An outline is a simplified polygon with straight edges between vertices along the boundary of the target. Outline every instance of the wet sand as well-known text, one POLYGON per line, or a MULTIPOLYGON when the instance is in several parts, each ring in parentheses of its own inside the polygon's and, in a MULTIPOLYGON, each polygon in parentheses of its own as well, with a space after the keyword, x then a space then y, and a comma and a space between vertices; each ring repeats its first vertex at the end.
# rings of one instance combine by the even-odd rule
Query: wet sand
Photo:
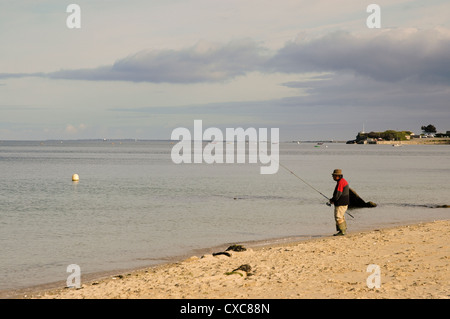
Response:
MULTIPOLYGON (((177 299, 181 298, 198 299, 244 299, 251 298, 260 299, 273 298, 277 299, 300 298, 304 299, 327 298, 417 298, 450 299, 450 221, 446 220, 399 227, 352 233, 339 237, 326 237, 294 242, 252 248, 246 247, 246 251, 228 251, 230 257, 225 254, 194 256, 182 261, 115 275, 98 280, 82 282, 81 289, 67 288, 47 290, 25 295, 16 296, 16 298, 109 299, 117 298, 126 299, 144 298, 159 299, 177 299)), ((225 246, 216 252, 225 251, 229 246, 225 246)))

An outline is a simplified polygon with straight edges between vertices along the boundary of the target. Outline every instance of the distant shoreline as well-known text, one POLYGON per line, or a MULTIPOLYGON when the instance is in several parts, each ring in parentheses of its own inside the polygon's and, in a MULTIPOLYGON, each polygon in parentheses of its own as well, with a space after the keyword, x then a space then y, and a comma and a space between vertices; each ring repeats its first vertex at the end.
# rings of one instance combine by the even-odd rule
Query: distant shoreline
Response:
POLYGON ((394 145, 398 144, 405 145, 445 145, 450 144, 450 138, 424 138, 420 139, 415 139, 403 141, 377 141, 377 144, 390 144, 394 145))
MULTIPOLYGON (((0 140, 0 145, 3 143, 39 143, 43 144, 47 143, 54 144, 68 143, 91 142, 129 142, 133 143, 140 142, 165 142, 169 143, 174 142, 174 140, 158 139, 133 139, 125 138, 123 139, 63 139, 59 140, 55 139, 47 140, 0 140)), ((387 144, 385 145, 394 144, 423 145, 445 145, 450 144, 450 138, 424 138, 420 139, 416 138, 411 140, 397 141, 378 141, 373 144, 387 144)), ((291 143, 308 144, 314 143, 339 144, 344 144, 348 142, 344 140, 304 140, 306 141, 298 140, 286 140, 279 143, 293 144, 291 143)), ((204 140, 202 141, 206 143, 211 141, 204 140)))

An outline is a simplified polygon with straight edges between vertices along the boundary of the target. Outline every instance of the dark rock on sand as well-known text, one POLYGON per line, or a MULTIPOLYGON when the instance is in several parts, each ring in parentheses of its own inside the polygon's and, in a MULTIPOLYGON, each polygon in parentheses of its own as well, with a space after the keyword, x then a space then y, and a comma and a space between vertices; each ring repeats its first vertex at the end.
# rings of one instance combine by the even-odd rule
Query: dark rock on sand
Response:
POLYGON ((237 245, 235 244, 230 246, 225 250, 228 251, 234 251, 239 252, 248 250, 243 246, 241 245, 237 245))

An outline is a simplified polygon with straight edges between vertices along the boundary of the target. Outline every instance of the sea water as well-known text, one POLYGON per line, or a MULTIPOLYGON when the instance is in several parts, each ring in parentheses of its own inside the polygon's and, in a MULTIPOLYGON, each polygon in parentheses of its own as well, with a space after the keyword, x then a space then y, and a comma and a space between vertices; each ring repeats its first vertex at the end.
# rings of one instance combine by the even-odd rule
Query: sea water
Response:
POLYGON ((174 256, 188 255, 203 249, 253 241, 275 240, 279 238, 306 238, 331 235, 335 230, 332 208, 325 205, 326 200, 318 191, 331 196, 335 185, 330 173, 336 168, 341 168, 351 187, 365 200, 377 203, 378 207, 357 209, 350 212, 354 218, 347 216, 348 230, 353 231, 449 218, 450 208, 427 208, 423 206, 450 204, 450 145, 405 145, 401 147, 386 145, 349 145, 337 143, 318 145, 311 143, 279 143, 281 167, 275 175, 262 175, 258 164, 174 164, 170 156, 173 143, 169 141, 5 141, 0 142, 0 290, 18 289, 54 282, 64 282, 69 275, 67 265, 78 264, 82 275, 94 273, 149 266, 163 262, 174 256), (312 186, 316 191, 289 172, 286 167, 312 186), (71 177, 76 173, 80 178, 80 182, 72 182, 71 177))

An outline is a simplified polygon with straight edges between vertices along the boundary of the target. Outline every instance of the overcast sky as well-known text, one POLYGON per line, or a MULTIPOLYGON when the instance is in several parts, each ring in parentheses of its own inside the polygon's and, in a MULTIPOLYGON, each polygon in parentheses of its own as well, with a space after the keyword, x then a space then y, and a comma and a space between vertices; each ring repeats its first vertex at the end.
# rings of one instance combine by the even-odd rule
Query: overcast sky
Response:
POLYGON ((450 131, 450 2, 446 0, 415 1, 411 0, 368 1, 354 0, 335 1, 269 0, 79 0, 5 0, 0 2, 0 140, 17 139, 64 139, 109 138, 168 139, 176 127, 193 128, 193 120, 202 119, 204 127, 235 128, 279 128, 281 140, 353 139, 363 126, 366 131, 409 130, 419 133, 422 125, 434 124, 439 131, 450 131), (71 29, 66 26, 67 5, 77 3, 81 9, 81 29, 71 29), (381 28, 369 29, 365 23, 370 14, 365 10, 373 2, 381 7, 381 28))

